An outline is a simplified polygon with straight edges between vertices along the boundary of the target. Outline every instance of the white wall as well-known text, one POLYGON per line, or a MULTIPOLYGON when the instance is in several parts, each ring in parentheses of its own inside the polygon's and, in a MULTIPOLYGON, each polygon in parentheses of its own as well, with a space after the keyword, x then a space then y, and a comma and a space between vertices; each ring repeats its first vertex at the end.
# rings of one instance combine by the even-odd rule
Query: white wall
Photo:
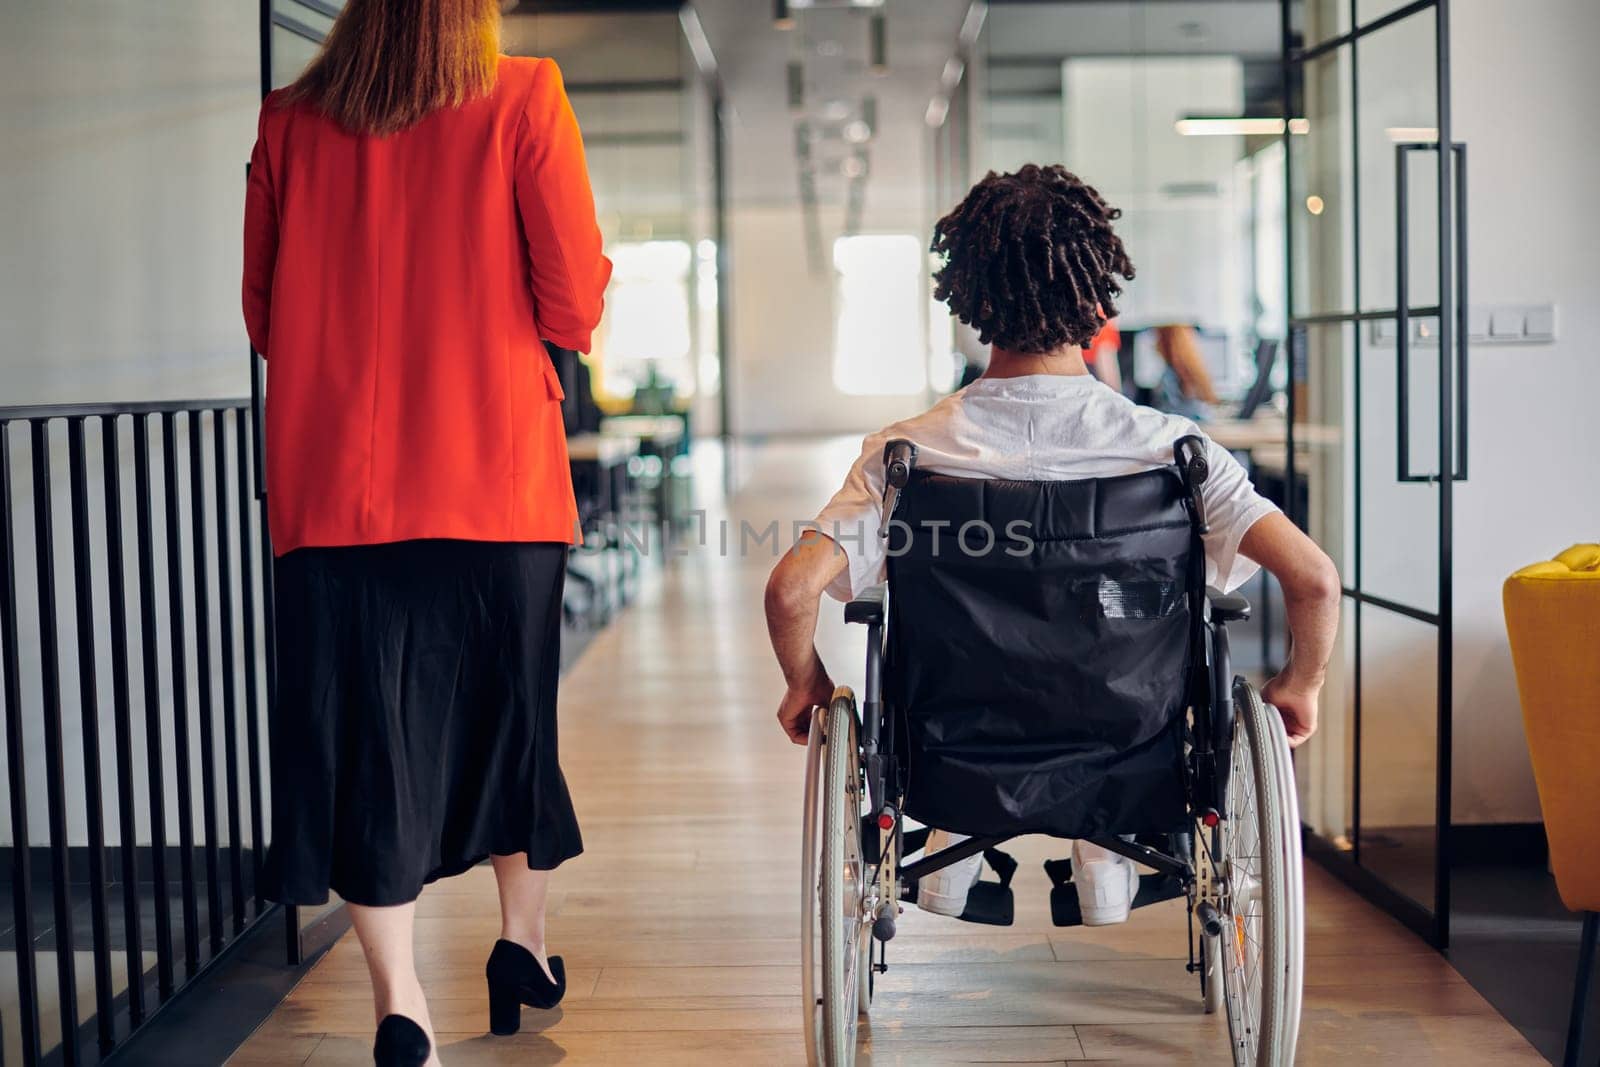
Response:
MULTIPOLYGON (((259 86, 256 5, 248 0, 81 0, 72 4, 0 4, 0 305, 0 405, 237 396, 248 392, 246 347, 239 302, 244 167, 254 138, 259 86)), ((31 841, 46 840, 42 723, 26 428, 11 431, 22 639, 20 650, 31 841)), ((58 425, 52 450, 64 709, 63 726, 69 837, 76 844, 86 839, 64 436, 58 425)), ((107 623, 102 606, 97 624, 103 782, 108 801, 108 841, 116 842, 107 623)), ((133 667, 136 789, 145 792, 137 643, 133 667)), ((132 438, 123 420, 124 529, 133 530, 132 438)), ((93 555, 96 585, 105 595, 105 555, 97 537, 93 555)), ((90 473, 91 518, 100 526, 101 483, 90 473)), ((90 426, 90 472, 98 471, 98 430, 90 426)), ((165 567, 158 563, 159 615, 165 620, 165 567)), ((168 712, 167 779, 173 781, 168 712)), ((137 593, 130 589, 132 616, 137 633, 137 593)), ((9 817, 0 826, 0 839, 9 844, 9 817)), ((192 627, 193 598, 186 587, 185 603, 192 627)), ((163 681, 163 707, 170 707, 169 682, 163 681)), ((199 743, 191 693, 191 734, 199 743)), ((198 791, 198 751, 191 768, 198 791)))
MULTIPOLYGON (((927 407, 930 398, 921 390, 902 397, 862 397, 840 393, 833 379, 836 278, 831 259, 833 240, 843 233, 842 181, 821 182, 822 261, 814 272, 807 261, 803 213, 797 201, 797 184, 781 190, 772 187, 774 160, 793 160, 794 129, 788 114, 772 122, 751 106, 738 113, 730 133, 729 285, 734 433, 741 435, 866 433, 927 407)), ((861 233, 911 234, 925 244, 932 226, 923 186, 931 180, 927 128, 920 119, 927 97, 908 99, 880 93, 880 132, 872 143, 861 233)), ((907 342, 926 347, 925 332, 907 342)))
POLYGON ((1546 0, 1534 6, 1507 0, 1454 0, 1452 35, 1454 135, 1469 144, 1472 303, 1554 303, 1558 309, 1558 341, 1534 346, 1479 346, 1471 352, 1471 479, 1456 489, 1455 816, 1459 822, 1533 820, 1539 811, 1528 762, 1500 601, 1501 581, 1519 565, 1549 557, 1574 542, 1600 540, 1600 479, 1591 467, 1600 454, 1600 420, 1594 388, 1600 308, 1596 279, 1596 249, 1600 249, 1600 215, 1595 211, 1594 175, 1600 172, 1600 143, 1592 134, 1592 106, 1600 96, 1600 69, 1593 46, 1600 38, 1600 6, 1589 0, 1546 0))
POLYGON ((0 249, 0 404, 237 395, 247 388, 245 345, 238 304, 244 171, 254 137, 259 80, 255 4, 247 0, 82 0, 68 4, 6 3, 0 10, 0 249))
MULTIPOLYGON (((924 392, 900 397, 846 396, 834 384, 835 273, 831 261, 831 239, 825 241, 822 269, 813 273, 806 259, 802 215, 794 205, 737 206, 730 216, 732 373, 734 432, 742 437, 775 434, 863 434, 923 409, 928 404, 924 392)), ((901 232, 921 235, 919 229, 908 221, 901 232)), ((920 334, 906 341, 924 347, 926 339, 920 334)))

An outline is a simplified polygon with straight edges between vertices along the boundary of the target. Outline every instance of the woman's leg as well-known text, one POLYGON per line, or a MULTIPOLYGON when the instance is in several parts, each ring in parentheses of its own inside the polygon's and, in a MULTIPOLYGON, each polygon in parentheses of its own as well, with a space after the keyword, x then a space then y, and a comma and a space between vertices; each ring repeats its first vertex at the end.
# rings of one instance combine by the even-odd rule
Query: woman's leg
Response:
MULTIPOLYGON (((413 940, 415 901, 400 905, 376 907, 347 904, 354 928, 364 953, 371 977, 377 1022, 391 1014, 405 1015, 422 1027, 432 1042, 433 1032, 423 991, 415 970, 413 940)), ((429 1062, 436 1062, 436 1054, 429 1062)))
POLYGON ((545 940, 545 910, 549 881, 549 871, 528 869, 526 852, 512 855, 495 855, 491 857, 498 887, 502 917, 501 938, 520 945, 534 955, 547 975, 554 981, 548 964, 545 940))

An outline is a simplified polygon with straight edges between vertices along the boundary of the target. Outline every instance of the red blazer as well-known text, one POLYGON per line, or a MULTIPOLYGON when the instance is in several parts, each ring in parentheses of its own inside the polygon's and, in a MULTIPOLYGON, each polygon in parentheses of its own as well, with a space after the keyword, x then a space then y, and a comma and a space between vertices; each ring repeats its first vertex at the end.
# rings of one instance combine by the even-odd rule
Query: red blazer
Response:
POLYGON ((243 305, 250 341, 268 360, 266 403, 268 510, 274 551, 426 538, 573 542, 576 519, 560 406, 561 387, 540 339, 587 352, 612 267, 602 251, 580 132, 553 60, 501 57, 491 95, 429 116, 407 130, 387 137, 353 134, 306 106, 285 104, 277 92, 263 103, 249 177, 245 211, 243 305))

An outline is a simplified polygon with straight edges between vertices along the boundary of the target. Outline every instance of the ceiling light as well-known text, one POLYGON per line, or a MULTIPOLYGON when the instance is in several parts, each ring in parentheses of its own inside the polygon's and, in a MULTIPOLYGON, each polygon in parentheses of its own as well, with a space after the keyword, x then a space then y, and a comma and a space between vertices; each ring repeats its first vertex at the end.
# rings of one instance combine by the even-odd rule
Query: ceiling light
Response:
POLYGON ((925 113, 925 121, 928 126, 935 128, 942 126, 945 121, 949 108, 949 99, 940 95, 931 99, 925 113))
POLYGON ((844 159, 840 165, 840 172, 844 177, 853 179, 863 177, 866 171, 866 166, 863 160, 856 156, 851 156, 844 159))
MULTIPOLYGON (((1175 131, 1182 136, 1240 136, 1249 135, 1272 136, 1283 135, 1287 123, 1281 118, 1257 117, 1210 117, 1192 116, 1179 119, 1175 122, 1175 131)), ((1287 127, 1291 134, 1303 134, 1309 131, 1309 121, 1303 118, 1288 120, 1287 127)))
POLYGON ((870 140, 872 133, 871 128, 865 121, 855 120, 845 125, 840 133, 847 143, 856 144, 861 144, 870 140))
POLYGON ((970 48, 976 44, 986 17, 988 5, 982 0, 975 0, 968 8, 958 39, 963 46, 970 48))
POLYGON ((795 25, 795 20, 792 14, 788 0, 775 0, 774 11, 774 28, 781 30, 792 30, 795 25))
POLYGON ((1434 143, 1438 142, 1438 131, 1436 127, 1389 127, 1384 131, 1392 142, 1401 143, 1417 142, 1434 143))
POLYGON ((694 60, 702 75, 713 78, 718 70, 716 59, 698 16, 693 6, 685 4, 679 11, 679 21, 694 60))
POLYGON ((827 122, 840 123, 847 119, 851 113, 852 107, 847 101, 840 99, 833 99, 826 103, 822 111, 822 116, 827 122))
POLYGON ((1306 208, 1311 215, 1315 216, 1319 216, 1323 213, 1325 206, 1323 199, 1317 195, 1313 194, 1306 197, 1306 208))
POLYGON ((887 45, 887 29, 886 16, 880 12, 872 16, 869 25, 869 65, 872 73, 878 75, 886 74, 888 70, 887 45))

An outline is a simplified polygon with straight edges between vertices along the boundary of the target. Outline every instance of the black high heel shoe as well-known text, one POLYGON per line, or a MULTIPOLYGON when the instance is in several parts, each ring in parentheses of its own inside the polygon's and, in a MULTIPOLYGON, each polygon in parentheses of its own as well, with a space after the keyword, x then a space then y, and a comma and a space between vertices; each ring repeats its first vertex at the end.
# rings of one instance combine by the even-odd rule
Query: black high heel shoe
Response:
POLYGON ((431 1053, 431 1044, 424 1030, 413 1019, 397 1014, 391 1014, 384 1017, 378 1026, 373 1049, 375 1067, 422 1067, 427 1061, 431 1053))
POLYGON ((496 942, 486 965, 490 1010, 490 1029, 493 1034, 503 1036, 517 1033, 520 1028, 520 1010, 522 1005, 543 1009, 553 1008, 561 1002, 566 990, 566 978, 561 956, 551 956, 548 960, 553 983, 534 955, 522 946, 500 938, 496 942))

